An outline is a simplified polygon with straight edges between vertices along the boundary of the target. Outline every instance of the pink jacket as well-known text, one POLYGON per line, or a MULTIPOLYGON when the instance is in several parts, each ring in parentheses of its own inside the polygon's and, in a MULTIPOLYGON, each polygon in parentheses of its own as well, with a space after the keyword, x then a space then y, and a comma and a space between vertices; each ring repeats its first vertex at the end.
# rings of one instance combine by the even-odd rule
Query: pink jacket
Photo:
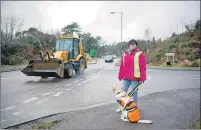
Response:
POLYGON ((140 73, 141 77, 139 78, 135 78, 134 75, 134 57, 136 52, 140 50, 139 49, 135 49, 129 54, 130 53, 125 51, 124 54, 123 59, 124 57, 124 63, 123 65, 123 60, 121 60, 121 62, 119 72, 118 78, 119 80, 126 79, 130 80, 143 81, 143 83, 146 79, 146 62, 144 54, 141 54, 139 57, 139 61, 140 73))

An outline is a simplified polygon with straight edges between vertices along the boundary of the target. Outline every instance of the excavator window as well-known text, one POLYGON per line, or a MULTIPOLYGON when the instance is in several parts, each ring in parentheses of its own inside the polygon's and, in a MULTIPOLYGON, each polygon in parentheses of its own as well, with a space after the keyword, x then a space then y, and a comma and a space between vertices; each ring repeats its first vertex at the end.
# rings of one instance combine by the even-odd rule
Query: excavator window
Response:
POLYGON ((74 60, 79 54, 79 40, 78 39, 74 39, 74 45, 73 43, 74 47, 74 60))
POLYGON ((73 50, 73 45, 72 47, 73 43, 73 39, 58 39, 56 43, 56 51, 64 50, 71 51, 73 50))

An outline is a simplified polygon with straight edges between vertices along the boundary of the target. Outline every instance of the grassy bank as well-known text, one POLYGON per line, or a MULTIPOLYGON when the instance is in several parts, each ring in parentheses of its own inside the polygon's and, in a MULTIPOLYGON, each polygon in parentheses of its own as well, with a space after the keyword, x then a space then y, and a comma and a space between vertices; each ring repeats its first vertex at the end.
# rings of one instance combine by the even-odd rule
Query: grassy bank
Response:
POLYGON ((193 129, 201 129, 201 125, 200 127, 201 123, 201 121, 200 120, 198 121, 193 125, 193 129))

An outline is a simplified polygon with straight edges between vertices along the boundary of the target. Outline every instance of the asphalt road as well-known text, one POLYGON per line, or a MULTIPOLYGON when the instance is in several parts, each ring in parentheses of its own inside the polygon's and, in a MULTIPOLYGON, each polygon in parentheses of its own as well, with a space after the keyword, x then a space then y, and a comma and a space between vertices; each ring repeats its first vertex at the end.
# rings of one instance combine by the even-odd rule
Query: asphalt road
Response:
MULTIPOLYGON (((92 108, 97 105, 104 104, 104 103, 109 104, 116 101, 111 91, 111 87, 113 84, 120 83, 117 79, 117 72, 118 68, 112 63, 104 63, 104 61, 100 59, 97 64, 91 64, 84 74, 79 76, 74 76, 73 78, 60 80, 53 78, 43 79, 36 77, 28 77, 24 75, 19 71, 10 72, 6 72, 1 74, 1 123, 3 128, 38 118, 46 116, 53 114, 71 111, 75 111, 84 108, 92 108)), ((147 70, 148 78, 144 85, 140 88, 139 95, 141 97, 152 93, 165 91, 169 90, 173 90, 191 88, 200 88, 200 71, 181 71, 159 70, 147 70)))
POLYGON ((117 107, 116 103, 100 104, 96 106, 89 108, 83 108, 78 110, 60 114, 49 117, 36 120, 35 121, 13 127, 11 128, 24 129, 32 129, 32 127, 43 123, 58 122, 52 126, 56 129, 114 129, 118 130, 145 129, 191 129, 197 120, 200 120, 200 102, 199 98, 200 90, 199 88, 190 88, 186 89, 172 90, 153 94, 141 97, 139 106, 140 110, 141 119, 148 119, 153 121, 153 124, 145 124, 124 122, 120 120, 120 114, 115 112, 116 107, 117 107))

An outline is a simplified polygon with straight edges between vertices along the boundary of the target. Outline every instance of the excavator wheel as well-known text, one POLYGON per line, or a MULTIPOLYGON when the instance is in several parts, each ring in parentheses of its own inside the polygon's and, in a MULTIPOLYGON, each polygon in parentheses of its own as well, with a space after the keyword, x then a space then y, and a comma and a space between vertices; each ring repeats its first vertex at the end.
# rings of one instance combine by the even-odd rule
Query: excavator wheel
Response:
POLYGON ((79 63, 79 67, 76 69, 75 70, 76 74, 80 74, 84 73, 86 63, 85 65, 85 61, 84 58, 82 58, 78 61, 79 63))
POLYGON ((67 65, 68 67, 64 69, 64 77, 67 78, 71 78, 73 75, 73 68, 72 64, 69 64, 67 65))

